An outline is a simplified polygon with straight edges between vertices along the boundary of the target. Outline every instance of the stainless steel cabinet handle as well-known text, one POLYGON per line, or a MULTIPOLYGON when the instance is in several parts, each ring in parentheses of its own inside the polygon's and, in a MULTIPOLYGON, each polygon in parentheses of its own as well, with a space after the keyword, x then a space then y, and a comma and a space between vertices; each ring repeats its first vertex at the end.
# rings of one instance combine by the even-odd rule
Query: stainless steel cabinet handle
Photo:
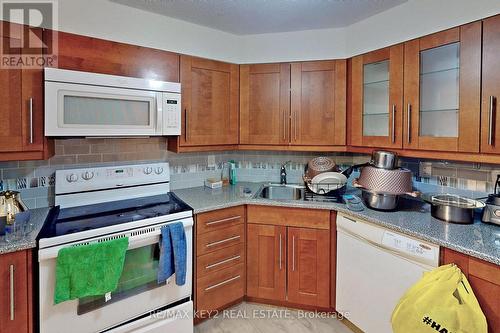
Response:
POLYGON ((489 115, 488 134, 488 145, 492 145, 493 143, 493 114, 494 110, 495 98, 494 96, 489 96, 489 115))
POLYGON ((408 104, 407 107, 407 142, 410 143, 411 141, 411 135, 410 131, 411 127, 411 104, 408 104))
POLYGON ((295 236, 293 236, 292 239, 292 271, 295 271, 295 236))
POLYGON ((186 107, 184 111, 185 115, 185 140, 187 143, 188 139, 188 114, 187 109, 186 107))
POLYGON ((14 281, 14 265, 10 265, 10 320, 13 321, 14 321, 15 317, 15 313, 14 315, 15 310, 15 306, 14 281))
POLYGON ((241 218, 241 216, 233 216, 235 217, 231 217, 218 220, 214 221, 207 222, 206 225, 207 226, 208 226, 212 225, 226 222, 236 220, 241 218))
POLYGON ((33 144, 34 140, 33 131, 33 99, 31 96, 29 99, 29 124, 30 132, 29 143, 32 144, 33 144))
POLYGON ((210 269, 221 265, 225 263, 231 262, 231 261, 240 259, 241 257, 240 255, 236 255, 238 256, 231 257, 221 261, 211 264, 210 264, 205 267, 206 269, 210 269))
POLYGON ((283 110, 283 141, 287 140, 286 139, 286 114, 283 110))
POLYGON ((282 236, 280 232, 279 237, 279 269, 282 270, 282 236))
POLYGON ((229 238, 218 241, 217 241, 210 243, 207 244, 206 247, 210 247, 218 245, 234 240, 238 239, 242 236, 238 235, 229 238))
POLYGON ((294 140, 297 141, 297 132, 298 122, 298 118, 297 120, 298 116, 296 112, 294 116, 294 121, 295 125, 294 128, 294 140))
POLYGON ((210 286, 206 288, 205 287, 205 291, 208 291, 222 286, 238 279, 242 276, 238 275, 234 277, 223 281, 214 285, 210 286))
POLYGON ((392 108, 392 143, 395 143, 396 136, 395 135, 395 121, 396 109, 396 105, 393 105, 392 108))

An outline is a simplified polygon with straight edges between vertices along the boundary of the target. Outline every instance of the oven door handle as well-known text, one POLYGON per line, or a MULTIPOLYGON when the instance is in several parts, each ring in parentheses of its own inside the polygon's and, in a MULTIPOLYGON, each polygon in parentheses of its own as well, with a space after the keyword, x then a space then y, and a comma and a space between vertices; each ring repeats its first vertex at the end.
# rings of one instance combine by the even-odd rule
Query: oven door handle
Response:
MULTIPOLYGON (((127 250, 130 250, 160 242, 161 228, 166 225, 174 221, 170 221, 159 225, 155 225, 138 229, 125 231, 120 233, 112 234, 107 236, 99 237, 92 239, 56 246, 39 250, 38 261, 40 261, 57 258, 60 249, 79 244, 88 244, 95 243, 99 240, 110 240, 122 237, 129 237, 129 245, 127 250)), ((181 221, 184 225, 184 232, 192 234, 192 228, 194 223, 192 217, 181 221)))

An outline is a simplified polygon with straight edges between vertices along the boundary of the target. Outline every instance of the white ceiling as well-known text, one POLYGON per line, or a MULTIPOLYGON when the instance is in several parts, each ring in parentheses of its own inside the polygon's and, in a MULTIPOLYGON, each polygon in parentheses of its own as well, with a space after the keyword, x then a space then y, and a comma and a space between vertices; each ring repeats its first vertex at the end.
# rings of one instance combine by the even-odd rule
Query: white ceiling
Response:
POLYGON ((297 31, 305 30, 344 27, 403 3, 409 0, 109 0, 114 2, 204 26, 239 35, 297 31))

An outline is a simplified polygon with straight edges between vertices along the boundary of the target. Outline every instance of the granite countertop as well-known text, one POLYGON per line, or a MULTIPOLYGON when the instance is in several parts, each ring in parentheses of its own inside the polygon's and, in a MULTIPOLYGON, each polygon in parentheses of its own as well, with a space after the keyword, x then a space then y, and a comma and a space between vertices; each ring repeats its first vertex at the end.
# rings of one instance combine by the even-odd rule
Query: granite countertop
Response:
POLYGON ((37 246, 36 236, 37 237, 44 223, 50 209, 51 208, 39 208, 30 210, 31 214, 30 221, 34 223, 34 227, 32 231, 27 235, 24 238, 10 242, 5 242, 5 236, 0 236, 0 255, 6 253, 24 250, 34 248, 37 246))
MULTIPOLYGON (((193 208, 195 214, 244 204, 253 204, 273 206, 297 207, 334 210, 387 228, 411 236, 481 259, 500 265, 500 226, 482 223, 477 217, 474 224, 464 225, 447 223, 432 217, 430 213, 430 205, 421 201, 406 199, 401 201, 396 212, 384 212, 372 210, 367 208, 363 211, 359 212, 350 211, 345 204, 303 201, 276 201, 265 199, 254 199, 253 197, 263 183, 240 183, 236 185, 213 190, 205 187, 173 190, 177 196, 193 208), (248 196, 243 196, 241 188, 248 187, 253 192, 248 196)), ((348 193, 358 194, 359 190, 349 188, 348 193)))

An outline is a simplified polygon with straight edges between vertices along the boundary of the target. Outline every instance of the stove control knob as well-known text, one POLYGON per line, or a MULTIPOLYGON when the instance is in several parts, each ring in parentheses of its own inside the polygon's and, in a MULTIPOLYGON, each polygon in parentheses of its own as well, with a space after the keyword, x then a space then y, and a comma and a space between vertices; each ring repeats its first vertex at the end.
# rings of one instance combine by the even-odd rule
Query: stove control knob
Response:
POLYGON ((152 173, 153 171, 152 167, 145 167, 143 170, 144 174, 148 175, 152 173))
POLYGON ((94 172, 90 171, 87 171, 82 174, 82 178, 85 180, 89 180, 93 178, 94 176, 94 172))
POLYGON ((78 175, 77 175, 73 173, 72 174, 68 174, 66 177, 66 179, 69 183, 76 182, 78 179, 78 175))
POLYGON ((158 175, 162 174, 164 170, 162 167, 158 167, 155 169, 155 173, 158 175))

